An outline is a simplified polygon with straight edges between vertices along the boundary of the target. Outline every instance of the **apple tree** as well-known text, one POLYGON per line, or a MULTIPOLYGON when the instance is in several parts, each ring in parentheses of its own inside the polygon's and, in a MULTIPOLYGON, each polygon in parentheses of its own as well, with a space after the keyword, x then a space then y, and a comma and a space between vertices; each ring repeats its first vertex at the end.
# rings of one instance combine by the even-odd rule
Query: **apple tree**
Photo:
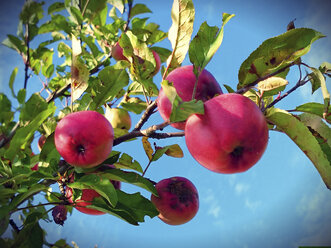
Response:
POLYGON ((301 57, 309 52, 313 42, 325 36, 309 27, 295 28, 292 21, 286 32, 266 40, 242 63, 238 73, 238 80, 231 85, 220 85, 214 77, 206 68, 222 43, 225 25, 235 16, 224 12, 219 27, 202 23, 197 33, 193 34, 195 11, 192 0, 174 0, 171 11, 172 25, 168 31, 162 31, 157 23, 150 22, 143 14, 151 12, 147 6, 130 0, 65 0, 51 4, 46 10, 44 2, 26 1, 20 14, 17 35, 9 34, 2 44, 15 51, 23 58, 24 72, 14 67, 9 80, 10 96, 0 92, 0 202, 0 234, 4 233, 8 228, 12 228, 13 238, 0 239, 1 247, 70 247, 62 240, 50 245, 39 223, 43 219, 64 225, 68 213, 78 210, 87 214, 111 214, 134 226, 145 221, 146 216, 152 218, 157 216, 167 224, 182 224, 192 219, 198 210, 198 193, 193 184, 186 178, 167 178, 158 183, 144 176, 150 165, 166 155, 178 158, 184 157, 175 137, 184 137, 191 155, 203 166, 217 173, 237 173, 246 171, 260 159, 267 145, 269 131, 278 131, 289 137, 305 154, 316 168, 327 188, 331 189, 331 132, 330 95, 326 86, 326 78, 331 76, 331 64, 326 62, 315 68, 302 61, 301 57), (302 86, 311 83, 312 94, 320 88, 322 92, 323 103, 307 102, 289 111, 277 107, 277 103, 302 86), (143 166, 126 151, 117 150, 117 146, 124 142, 134 142, 145 150, 149 163, 143 166), (27 96, 27 90, 33 77, 41 82, 40 91, 27 96), (138 186, 139 191, 131 194, 121 190, 121 182, 138 186), (287 74, 293 70, 299 71, 297 82, 287 82, 287 74), (151 140, 169 139, 169 146, 152 146, 151 140), (18 227, 12 217, 13 213, 20 213, 24 226, 18 227), (160 115, 165 122, 153 123, 151 115, 160 115), (36 155, 32 151, 32 142, 38 143, 40 152, 36 155), (160 45, 165 38, 171 42, 171 50, 160 45), (17 73, 24 73, 24 82, 14 81, 17 73), (178 133, 166 130, 169 125, 178 128, 178 133), (182 65, 185 56, 189 57, 190 65, 182 65), (131 123, 133 114, 139 116, 137 123, 131 123), (44 200, 38 203, 33 200, 38 194, 44 200), (145 198, 141 191, 148 192, 152 197, 145 198), (155 75, 161 75, 162 80, 157 81, 155 75))

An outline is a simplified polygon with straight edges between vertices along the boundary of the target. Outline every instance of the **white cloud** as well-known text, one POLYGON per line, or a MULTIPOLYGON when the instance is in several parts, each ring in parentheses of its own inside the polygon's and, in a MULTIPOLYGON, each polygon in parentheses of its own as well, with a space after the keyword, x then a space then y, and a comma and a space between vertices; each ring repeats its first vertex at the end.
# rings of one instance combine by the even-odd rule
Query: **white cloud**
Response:
POLYGON ((246 207, 252 211, 256 211, 262 204, 262 202, 260 201, 253 201, 247 198, 246 197, 245 203, 245 207, 246 207))
POLYGON ((297 207, 297 211, 298 215, 302 218, 302 227, 305 233, 304 238, 298 241, 298 245, 325 245, 330 244, 331 240, 330 234, 331 222, 331 198, 330 191, 326 189, 324 184, 322 183, 312 192, 308 192, 303 196, 299 202, 297 207))
POLYGON ((235 190, 236 194, 240 195, 240 194, 248 191, 250 187, 250 185, 242 183, 237 183, 235 186, 235 190))
POLYGON ((208 189, 203 199, 202 200, 209 205, 207 212, 208 215, 213 216, 216 220, 220 215, 221 208, 219 202, 215 196, 214 192, 212 189, 208 189))

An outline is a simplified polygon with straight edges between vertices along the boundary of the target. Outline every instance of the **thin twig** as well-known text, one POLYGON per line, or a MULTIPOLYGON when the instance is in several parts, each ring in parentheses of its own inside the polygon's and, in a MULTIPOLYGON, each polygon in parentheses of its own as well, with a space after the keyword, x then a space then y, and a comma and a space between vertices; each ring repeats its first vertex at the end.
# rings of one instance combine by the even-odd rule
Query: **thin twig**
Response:
POLYGON ((285 71, 287 69, 296 64, 296 60, 288 65, 278 70, 263 77, 260 77, 251 83, 240 89, 235 92, 238 94, 242 94, 244 93, 253 87, 260 82, 265 80, 278 74, 285 71))
POLYGON ((133 131, 137 131, 141 129, 141 127, 145 124, 148 119, 152 114, 155 109, 157 108, 157 104, 155 100, 154 102, 151 103, 146 109, 140 120, 138 122, 133 130, 133 131))
POLYGON ((28 22, 25 26, 26 30, 25 35, 25 41, 27 48, 27 57, 25 63, 25 74, 24 85, 24 89, 28 88, 27 87, 27 83, 29 78, 28 71, 30 64, 30 37, 29 33, 30 33, 29 29, 29 25, 28 22))

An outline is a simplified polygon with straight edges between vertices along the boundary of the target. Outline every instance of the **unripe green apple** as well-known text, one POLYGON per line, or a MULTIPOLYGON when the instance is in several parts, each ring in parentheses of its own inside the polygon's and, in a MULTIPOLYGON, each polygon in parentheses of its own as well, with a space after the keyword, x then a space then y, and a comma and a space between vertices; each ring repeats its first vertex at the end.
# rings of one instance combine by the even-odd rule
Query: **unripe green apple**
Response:
POLYGON ((131 119, 130 115, 127 110, 120 108, 107 108, 105 113, 105 117, 108 119, 111 124, 113 128, 129 130, 131 127, 131 119))

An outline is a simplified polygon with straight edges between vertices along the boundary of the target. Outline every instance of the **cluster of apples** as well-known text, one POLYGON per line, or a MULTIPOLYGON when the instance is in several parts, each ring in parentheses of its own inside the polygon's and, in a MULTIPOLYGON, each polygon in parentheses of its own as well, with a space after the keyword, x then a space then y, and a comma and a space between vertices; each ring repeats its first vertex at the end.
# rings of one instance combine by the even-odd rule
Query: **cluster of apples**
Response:
MULTIPOLYGON (((204 101, 205 114, 193 114, 184 122, 170 123, 174 128, 185 130, 185 141, 191 155, 203 166, 212 171, 220 173, 234 173, 243 172, 249 169, 260 159, 266 148, 268 141, 268 128, 264 115, 255 103, 245 96, 234 93, 223 94, 218 83, 211 73, 204 69, 198 77, 195 99, 204 101)), ((114 128, 131 129, 131 120, 129 114, 124 110, 114 108, 107 117, 95 111, 82 111, 69 114, 60 120, 55 131, 55 145, 59 153, 68 164, 79 167, 90 168, 101 164, 111 153, 114 137, 114 128)), ((159 212, 158 217, 167 224, 178 225, 188 222, 196 215, 199 207, 199 200, 198 191, 191 181, 183 177, 171 177, 160 181, 155 186, 159 196, 151 195, 151 200, 159 212)), ((166 79, 173 84, 180 98, 184 101, 191 101, 196 78, 192 65, 180 67, 169 73, 166 79)), ((80 199, 76 200, 75 207, 80 211, 88 214, 99 215, 105 213, 92 209, 86 208, 94 198, 100 196, 96 191, 89 189, 84 189, 80 199)), ((161 88, 157 101, 158 110, 163 120, 169 120, 173 106, 161 88)), ((117 60, 127 60, 121 48, 117 42, 113 47, 112 56, 117 60)), ((157 53, 152 51, 156 62, 155 74, 159 71, 161 62, 157 53)), ((67 189, 67 198, 72 202, 72 189, 67 189)), ((112 181, 116 189, 120 188, 120 182, 112 181)))

